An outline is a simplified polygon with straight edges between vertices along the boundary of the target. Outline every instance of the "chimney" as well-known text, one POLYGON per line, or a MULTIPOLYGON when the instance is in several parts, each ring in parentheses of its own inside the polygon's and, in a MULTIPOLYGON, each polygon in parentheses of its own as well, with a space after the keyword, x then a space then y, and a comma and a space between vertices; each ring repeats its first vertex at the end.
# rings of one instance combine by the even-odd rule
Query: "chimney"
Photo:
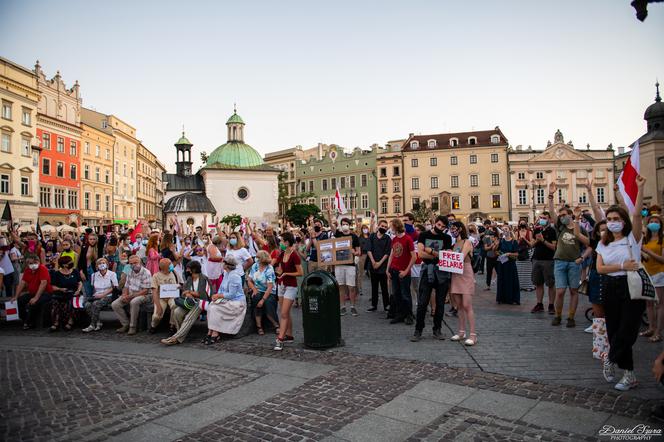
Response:
POLYGON ((619 146, 618 149, 618 153, 619 155, 624 154, 625 148, 624 146, 619 146))
POLYGON ((409 138, 412 138, 414 135, 414 133, 409 133, 409 138))

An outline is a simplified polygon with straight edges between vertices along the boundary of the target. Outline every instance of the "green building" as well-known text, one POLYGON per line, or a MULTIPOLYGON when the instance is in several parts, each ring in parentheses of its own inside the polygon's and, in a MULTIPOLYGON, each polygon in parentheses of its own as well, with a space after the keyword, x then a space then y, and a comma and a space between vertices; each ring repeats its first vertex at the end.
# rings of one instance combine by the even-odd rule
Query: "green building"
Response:
POLYGON ((372 146, 371 150, 353 149, 352 153, 345 153, 343 149, 336 145, 330 145, 326 147, 320 160, 315 157, 300 161, 296 168, 296 186, 298 194, 313 193, 314 197, 309 198, 308 202, 318 205, 324 213, 328 207, 333 208, 336 189, 338 189, 348 211, 355 208, 358 216, 369 217, 371 209, 376 210, 377 204, 376 160, 378 152, 382 150, 376 145, 372 146))

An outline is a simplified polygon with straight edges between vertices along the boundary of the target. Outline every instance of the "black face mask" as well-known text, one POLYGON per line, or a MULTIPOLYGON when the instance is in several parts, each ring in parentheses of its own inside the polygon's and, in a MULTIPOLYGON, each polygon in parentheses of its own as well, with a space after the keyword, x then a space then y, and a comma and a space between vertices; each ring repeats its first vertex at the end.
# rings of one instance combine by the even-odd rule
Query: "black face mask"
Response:
POLYGON ((383 227, 381 227, 378 229, 379 233, 381 233, 383 236, 387 231, 387 229, 383 227))
POLYGON ((321 227, 319 226, 314 226, 314 231, 318 233, 319 232, 321 231, 321 227))
POLYGON ((439 227, 434 227, 434 231, 438 234, 443 234, 444 232, 444 230, 442 229, 437 228, 439 227))

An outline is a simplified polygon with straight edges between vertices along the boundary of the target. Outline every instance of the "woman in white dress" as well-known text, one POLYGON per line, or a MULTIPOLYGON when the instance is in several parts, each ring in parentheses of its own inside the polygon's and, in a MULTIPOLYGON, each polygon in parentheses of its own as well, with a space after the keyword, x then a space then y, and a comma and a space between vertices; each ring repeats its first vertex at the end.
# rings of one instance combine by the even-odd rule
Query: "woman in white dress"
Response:
POLYGON ((217 294, 212 296, 212 303, 209 305, 207 313, 208 326, 209 332, 204 342, 207 346, 221 341, 220 333, 233 335, 238 333, 244 321, 247 307, 246 297, 243 290, 242 279, 234 270, 238 267, 238 262, 232 255, 228 255, 224 259, 223 263, 224 267, 223 278, 217 294))

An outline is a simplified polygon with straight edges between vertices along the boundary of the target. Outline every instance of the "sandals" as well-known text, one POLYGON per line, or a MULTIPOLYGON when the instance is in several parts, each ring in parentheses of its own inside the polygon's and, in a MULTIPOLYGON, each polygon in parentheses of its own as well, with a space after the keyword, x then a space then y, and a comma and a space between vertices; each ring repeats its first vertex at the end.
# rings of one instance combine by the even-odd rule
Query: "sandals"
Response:
POLYGON ((261 327, 257 327, 257 332, 259 336, 263 336, 265 333, 263 328, 261 327))
POLYGON ((465 331, 462 330, 450 338, 451 341, 457 342, 462 340, 465 339, 465 331))
POLYGON ((661 342, 663 340, 662 336, 658 334, 654 334, 653 336, 648 339, 648 342, 653 343, 661 342))
POLYGON ((205 341, 205 345, 211 345, 216 343, 221 342, 221 335, 218 335, 214 337, 210 336, 207 336, 205 341))
POLYGON ((639 333, 639 336, 644 337, 652 337, 655 333, 653 329, 649 329, 647 330, 639 333))
POLYGON ((474 346, 477 342, 477 334, 473 333, 470 334, 471 338, 465 340, 464 343, 467 346, 474 346))

